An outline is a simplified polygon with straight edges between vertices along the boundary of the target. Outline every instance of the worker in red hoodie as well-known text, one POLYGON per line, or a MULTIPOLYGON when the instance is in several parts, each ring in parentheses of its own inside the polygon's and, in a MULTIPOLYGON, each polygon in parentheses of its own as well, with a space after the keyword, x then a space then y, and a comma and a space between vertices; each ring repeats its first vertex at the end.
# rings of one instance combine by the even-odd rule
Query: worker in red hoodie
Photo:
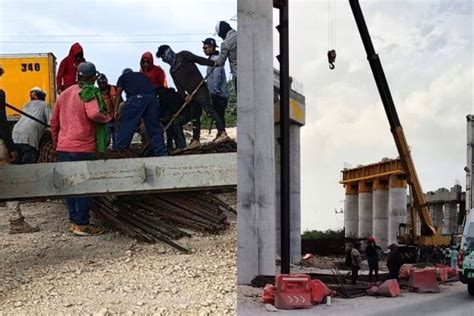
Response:
POLYGON ((85 62, 84 54, 82 46, 78 43, 74 43, 71 47, 68 56, 64 58, 61 62, 58 70, 57 79, 57 90, 58 94, 65 90, 69 87, 77 83, 77 67, 81 62, 85 62))
POLYGON ((168 87, 164 70, 158 65, 155 66, 153 56, 151 52, 145 52, 142 56, 140 62, 140 72, 144 74, 150 81, 155 90, 161 87, 168 87))

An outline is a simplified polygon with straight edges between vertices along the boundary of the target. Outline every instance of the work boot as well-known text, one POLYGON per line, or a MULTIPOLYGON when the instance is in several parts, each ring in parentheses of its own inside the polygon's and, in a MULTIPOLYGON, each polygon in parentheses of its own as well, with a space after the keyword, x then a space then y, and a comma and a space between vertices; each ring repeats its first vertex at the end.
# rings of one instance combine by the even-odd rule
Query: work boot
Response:
POLYGON ((173 149, 170 151, 169 152, 170 155, 175 155, 179 153, 180 153, 186 149, 184 148, 180 148, 176 147, 178 148, 173 149))
POLYGON ((227 134, 226 131, 222 131, 218 132, 216 137, 213 141, 215 144, 223 142, 230 140, 230 138, 227 134))
POLYGON ((32 226, 25 221, 23 217, 20 218, 15 220, 10 220, 10 229, 9 233, 12 234, 27 233, 38 232, 39 228, 35 226, 32 226))
POLYGON ((72 224, 70 228, 70 230, 74 235, 81 236, 90 236, 103 234, 104 230, 93 225, 87 224, 89 225, 82 225, 72 224), (72 232, 71 230, 72 227, 72 232))
POLYGON ((192 140, 188 146, 187 145, 187 149, 191 149, 196 148, 201 146, 200 142, 198 142, 200 141, 196 139, 192 139, 192 140))

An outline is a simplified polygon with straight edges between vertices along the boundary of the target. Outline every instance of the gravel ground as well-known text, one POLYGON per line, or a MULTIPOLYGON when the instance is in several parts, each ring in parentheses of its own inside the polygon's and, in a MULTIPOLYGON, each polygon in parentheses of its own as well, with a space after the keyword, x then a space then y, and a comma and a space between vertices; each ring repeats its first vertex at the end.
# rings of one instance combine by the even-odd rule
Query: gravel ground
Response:
MULTIPOLYGON (((194 237, 178 241, 185 247, 192 250, 192 254, 184 255, 164 244, 143 244, 114 232, 92 237, 76 237, 67 232, 68 223, 65 205, 58 201, 22 205, 26 219, 42 229, 38 233, 15 235, 8 235, 8 223, 4 207, 0 207, 0 256, 2 260, 0 267, 0 315, 62 314, 101 315, 119 314, 126 315, 148 314, 167 315, 185 314, 189 315, 236 314, 236 227, 235 218, 230 218, 231 226, 227 231, 217 236, 191 232, 194 237)), ((235 192, 219 195, 235 207, 236 199, 235 192)))

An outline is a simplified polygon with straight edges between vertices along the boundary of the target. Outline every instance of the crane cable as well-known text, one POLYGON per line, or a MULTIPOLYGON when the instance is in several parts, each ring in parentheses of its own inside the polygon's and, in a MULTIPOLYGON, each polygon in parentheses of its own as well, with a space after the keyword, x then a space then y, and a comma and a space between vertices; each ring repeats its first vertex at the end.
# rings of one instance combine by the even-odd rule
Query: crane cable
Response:
POLYGON ((335 30, 336 16, 336 0, 328 0, 328 50, 327 55, 328 59, 329 67, 331 70, 335 68, 334 61, 335 63, 336 55, 336 34, 335 30))

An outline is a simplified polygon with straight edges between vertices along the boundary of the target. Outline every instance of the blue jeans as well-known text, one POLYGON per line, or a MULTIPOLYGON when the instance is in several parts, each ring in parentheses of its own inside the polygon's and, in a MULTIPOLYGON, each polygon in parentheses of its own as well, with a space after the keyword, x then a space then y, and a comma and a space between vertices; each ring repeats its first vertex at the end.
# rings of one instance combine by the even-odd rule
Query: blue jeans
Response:
POLYGON ((133 137, 134 133, 142 118, 143 119, 147 135, 154 154, 156 156, 162 156, 167 155, 167 151, 164 140, 163 130, 160 123, 159 112, 160 103, 157 97, 153 95, 138 95, 128 97, 120 116, 119 126, 116 138, 116 144, 114 144, 114 149, 119 150, 127 150, 129 147, 133 137))
MULTIPOLYGON (((67 197, 69 198, 65 198, 69 214, 69 218, 72 223, 79 225, 88 225, 90 216, 89 212, 92 201, 92 199, 88 197, 77 197, 71 198, 67 197)), ((94 153, 86 153, 64 152, 58 152, 59 161, 62 162, 78 161, 89 160, 93 160, 95 155, 94 153)))

